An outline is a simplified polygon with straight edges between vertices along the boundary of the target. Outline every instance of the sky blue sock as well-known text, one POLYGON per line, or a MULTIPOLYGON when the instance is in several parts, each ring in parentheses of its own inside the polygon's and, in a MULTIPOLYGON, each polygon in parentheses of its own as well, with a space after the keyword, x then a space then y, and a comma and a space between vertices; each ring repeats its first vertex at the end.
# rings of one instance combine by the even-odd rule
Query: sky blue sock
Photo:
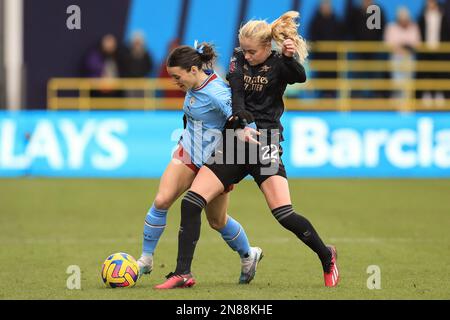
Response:
POLYGON ((222 237, 226 242, 233 250, 238 252, 241 258, 245 257, 250 251, 250 245, 247 237, 245 231, 241 225, 235 220, 229 216, 226 224, 219 232, 221 233, 222 237))
POLYGON ((143 251, 142 255, 146 256, 153 255, 156 246, 164 230, 166 225, 167 213, 168 210, 156 209, 153 204, 147 213, 144 225, 143 242, 143 251))

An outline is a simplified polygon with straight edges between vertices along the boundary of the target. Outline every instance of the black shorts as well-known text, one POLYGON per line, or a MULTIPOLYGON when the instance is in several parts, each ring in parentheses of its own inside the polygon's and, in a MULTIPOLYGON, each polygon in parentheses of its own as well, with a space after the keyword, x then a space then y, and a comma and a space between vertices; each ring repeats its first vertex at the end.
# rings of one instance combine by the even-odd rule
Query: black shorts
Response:
POLYGON ((238 183, 248 175, 251 175, 259 187, 266 180, 272 176, 278 175, 287 178, 286 171, 281 158, 283 151, 279 139, 279 134, 274 134, 270 133, 265 135, 263 134, 259 136, 260 145, 244 143, 234 138, 232 143, 227 143, 225 137, 222 146, 217 149, 213 155, 212 159, 205 164, 219 179, 222 183, 226 190, 230 185, 238 183), (230 152, 231 148, 234 152, 230 152))

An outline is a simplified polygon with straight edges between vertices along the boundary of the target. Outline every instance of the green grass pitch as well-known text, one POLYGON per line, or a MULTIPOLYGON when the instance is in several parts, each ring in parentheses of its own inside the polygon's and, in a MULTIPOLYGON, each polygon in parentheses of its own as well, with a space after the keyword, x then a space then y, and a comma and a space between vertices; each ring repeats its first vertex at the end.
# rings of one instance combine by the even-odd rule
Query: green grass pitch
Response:
POLYGON ((237 285, 241 264, 238 255, 229 249, 216 231, 210 229, 204 217, 202 225, 202 232, 192 269, 198 282, 194 288, 163 291, 158 291, 151 288, 163 280, 165 275, 174 269, 176 259, 180 201, 176 202, 169 212, 168 224, 157 248, 153 274, 139 280, 134 288, 105 289, 100 276, 102 262, 109 254, 122 251, 139 258, 144 218, 157 190, 158 180, 70 179, 24 179, 0 179, 0 251, 2 287, 0 291, 0 299, 248 299, 450 299, 450 180, 366 180, 362 179, 290 180, 291 197, 296 211, 308 217, 326 243, 335 244, 338 248, 341 283, 337 288, 325 288, 319 259, 292 234, 281 227, 272 216, 255 184, 251 180, 242 181, 231 194, 229 213, 244 226, 252 245, 259 245, 266 255, 259 266, 255 280, 249 285, 237 285), (78 265, 81 270, 81 290, 70 290, 65 286, 69 276, 66 272, 69 265, 78 265), (381 289, 368 289, 367 280, 371 275, 366 270, 373 264, 381 269, 381 289))

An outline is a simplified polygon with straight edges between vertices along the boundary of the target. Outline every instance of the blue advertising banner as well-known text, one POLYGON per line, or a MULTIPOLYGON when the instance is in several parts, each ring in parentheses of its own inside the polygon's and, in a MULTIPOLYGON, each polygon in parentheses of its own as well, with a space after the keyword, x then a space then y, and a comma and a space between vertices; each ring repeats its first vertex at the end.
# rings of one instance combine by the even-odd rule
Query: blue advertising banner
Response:
POLYGON ((103 112, 99 111, 81 112, 63 112, 30 111, 14 113, 0 113, 0 176, 19 176, 23 175, 40 176, 87 177, 159 177, 170 160, 172 151, 180 136, 183 128, 181 112, 103 112))
MULTIPOLYGON (((0 176, 7 177, 29 176, 74 177, 160 177, 170 159, 182 131, 182 113, 177 111, 98 111, 80 112, 22 111, 18 112, 0 112, 0 176)), ((405 114, 390 112, 353 112, 349 113, 329 112, 286 112, 282 120, 284 126, 283 159, 289 177, 371 177, 378 178, 401 177, 423 177, 450 178, 450 113, 419 113, 405 114)))
POLYGON ((319 113, 291 112, 286 114, 283 120, 286 125, 286 155, 284 159, 290 176, 315 177, 450 177, 450 113, 416 113, 406 114, 390 112, 361 112, 341 113, 331 112, 319 113))

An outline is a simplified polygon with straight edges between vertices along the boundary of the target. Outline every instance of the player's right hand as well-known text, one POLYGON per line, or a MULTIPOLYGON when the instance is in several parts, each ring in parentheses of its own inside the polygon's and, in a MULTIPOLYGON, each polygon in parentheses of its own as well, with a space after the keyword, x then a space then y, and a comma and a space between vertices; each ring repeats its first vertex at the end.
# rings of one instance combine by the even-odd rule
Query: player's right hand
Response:
POLYGON ((282 45, 282 54, 286 56, 287 57, 293 57, 296 51, 295 44, 293 40, 291 39, 285 39, 282 45))
POLYGON ((239 140, 243 141, 244 142, 249 142, 249 143, 261 145, 261 144, 255 137, 261 134, 260 132, 250 127, 246 127, 243 129, 239 129, 235 130, 235 133, 239 140))

